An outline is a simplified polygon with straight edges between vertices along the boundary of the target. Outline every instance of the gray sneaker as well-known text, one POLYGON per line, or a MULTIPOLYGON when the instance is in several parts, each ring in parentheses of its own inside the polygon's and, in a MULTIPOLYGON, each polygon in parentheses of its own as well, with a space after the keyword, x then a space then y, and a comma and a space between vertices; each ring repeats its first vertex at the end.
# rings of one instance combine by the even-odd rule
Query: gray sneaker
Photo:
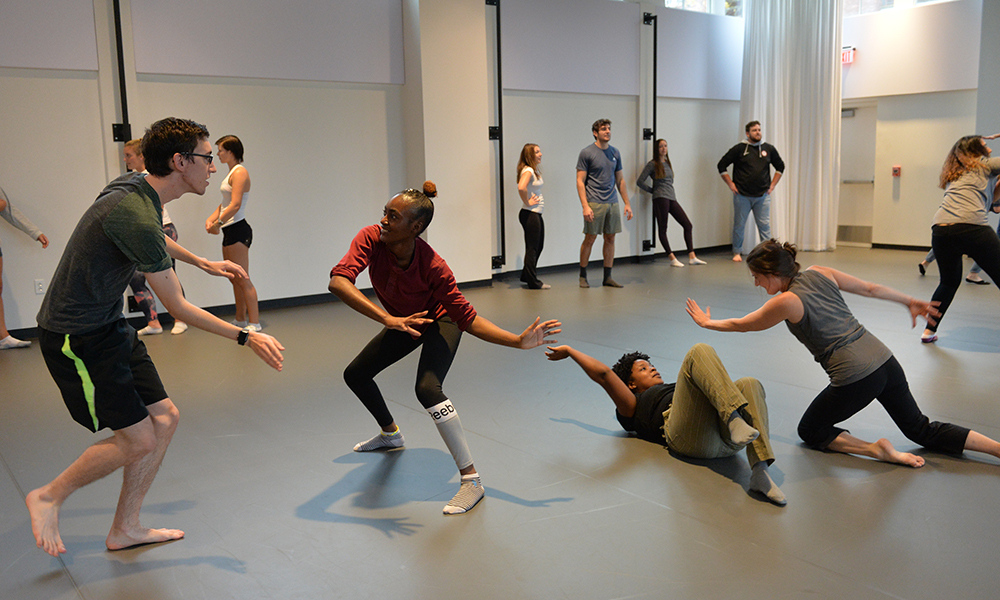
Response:
POLYGON ((484 497, 485 492, 479 476, 463 476, 460 488, 458 492, 444 508, 443 513, 447 515, 460 514, 468 512, 484 497))
POLYGON ((390 450, 402 449, 404 446, 404 439, 401 433, 398 431, 391 435, 387 435, 381 432, 369 440, 356 444, 353 449, 356 452, 366 452, 383 449, 390 450))

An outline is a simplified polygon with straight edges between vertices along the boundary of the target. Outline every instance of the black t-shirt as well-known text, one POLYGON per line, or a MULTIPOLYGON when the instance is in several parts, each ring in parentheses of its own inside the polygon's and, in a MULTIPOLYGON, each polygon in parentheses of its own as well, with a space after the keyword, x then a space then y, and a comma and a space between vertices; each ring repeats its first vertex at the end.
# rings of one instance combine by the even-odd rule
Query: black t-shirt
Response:
POLYGON ((663 429, 664 422, 663 413, 669 409, 675 389, 675 383, 665 383, 651 387, 636 396, 636 407, 634 415, 630 418, 622 415, 616 410, 616 416, 623 429, 630 432, 635 432, 639 438, 666 446, 666 441, 663 429))

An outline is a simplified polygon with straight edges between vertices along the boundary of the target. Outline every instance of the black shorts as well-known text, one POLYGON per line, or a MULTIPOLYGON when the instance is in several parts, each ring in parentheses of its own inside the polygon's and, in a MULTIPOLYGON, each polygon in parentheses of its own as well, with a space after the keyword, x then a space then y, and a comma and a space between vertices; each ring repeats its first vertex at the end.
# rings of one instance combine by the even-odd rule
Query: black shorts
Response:
POLYGON ((63 397, 65 403, 73 419, 94 432, 104 428, 120 430, 142 421, 149 415, 147 407, 168 397, 154 365, 133 328, 123 318, 117 321, 81 335, 59 334, 39 327, 39 344, 46 364, 63 397))
POLYGON ((222 229, 223 237, 223 247, 232 245, 240 242, 249 248, 252 244, 253 232, 247 221, 244 219, 227 226, 222 229))

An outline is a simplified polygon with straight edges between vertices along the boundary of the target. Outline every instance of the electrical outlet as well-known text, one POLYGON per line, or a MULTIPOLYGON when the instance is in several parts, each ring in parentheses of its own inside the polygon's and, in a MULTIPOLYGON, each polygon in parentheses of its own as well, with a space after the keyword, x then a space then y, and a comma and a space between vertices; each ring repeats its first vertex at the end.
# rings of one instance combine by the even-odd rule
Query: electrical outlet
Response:
POLYGON ((34 279, 34 287, 36 295, 43 295, 46 291, 46 287, 45 280, 41 279, 34 279))

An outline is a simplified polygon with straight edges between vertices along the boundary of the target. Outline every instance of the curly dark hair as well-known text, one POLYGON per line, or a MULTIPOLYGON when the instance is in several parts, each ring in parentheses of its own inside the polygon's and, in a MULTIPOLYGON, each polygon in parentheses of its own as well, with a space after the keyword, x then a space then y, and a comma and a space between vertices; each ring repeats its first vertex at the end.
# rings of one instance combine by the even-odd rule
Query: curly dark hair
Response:
POLYGON ((168 117, 152 124, 146 131, 141 143, 141 152, 144 157, 147 171, 154 176, 167 177, 173 170, 171 163, 173 156, 178 153, 183 155, 193 152, 200 141, 209 137, 208 129, 204 125, 190 120, 168 117))
POLYGON ((650 357, 644 353, 636 351, 624 354, 615 364, 611 370, 627 385, 631 384, 632 376, 632 370, 634 362, 638 360, 643 360, 648 362, 650 357))

